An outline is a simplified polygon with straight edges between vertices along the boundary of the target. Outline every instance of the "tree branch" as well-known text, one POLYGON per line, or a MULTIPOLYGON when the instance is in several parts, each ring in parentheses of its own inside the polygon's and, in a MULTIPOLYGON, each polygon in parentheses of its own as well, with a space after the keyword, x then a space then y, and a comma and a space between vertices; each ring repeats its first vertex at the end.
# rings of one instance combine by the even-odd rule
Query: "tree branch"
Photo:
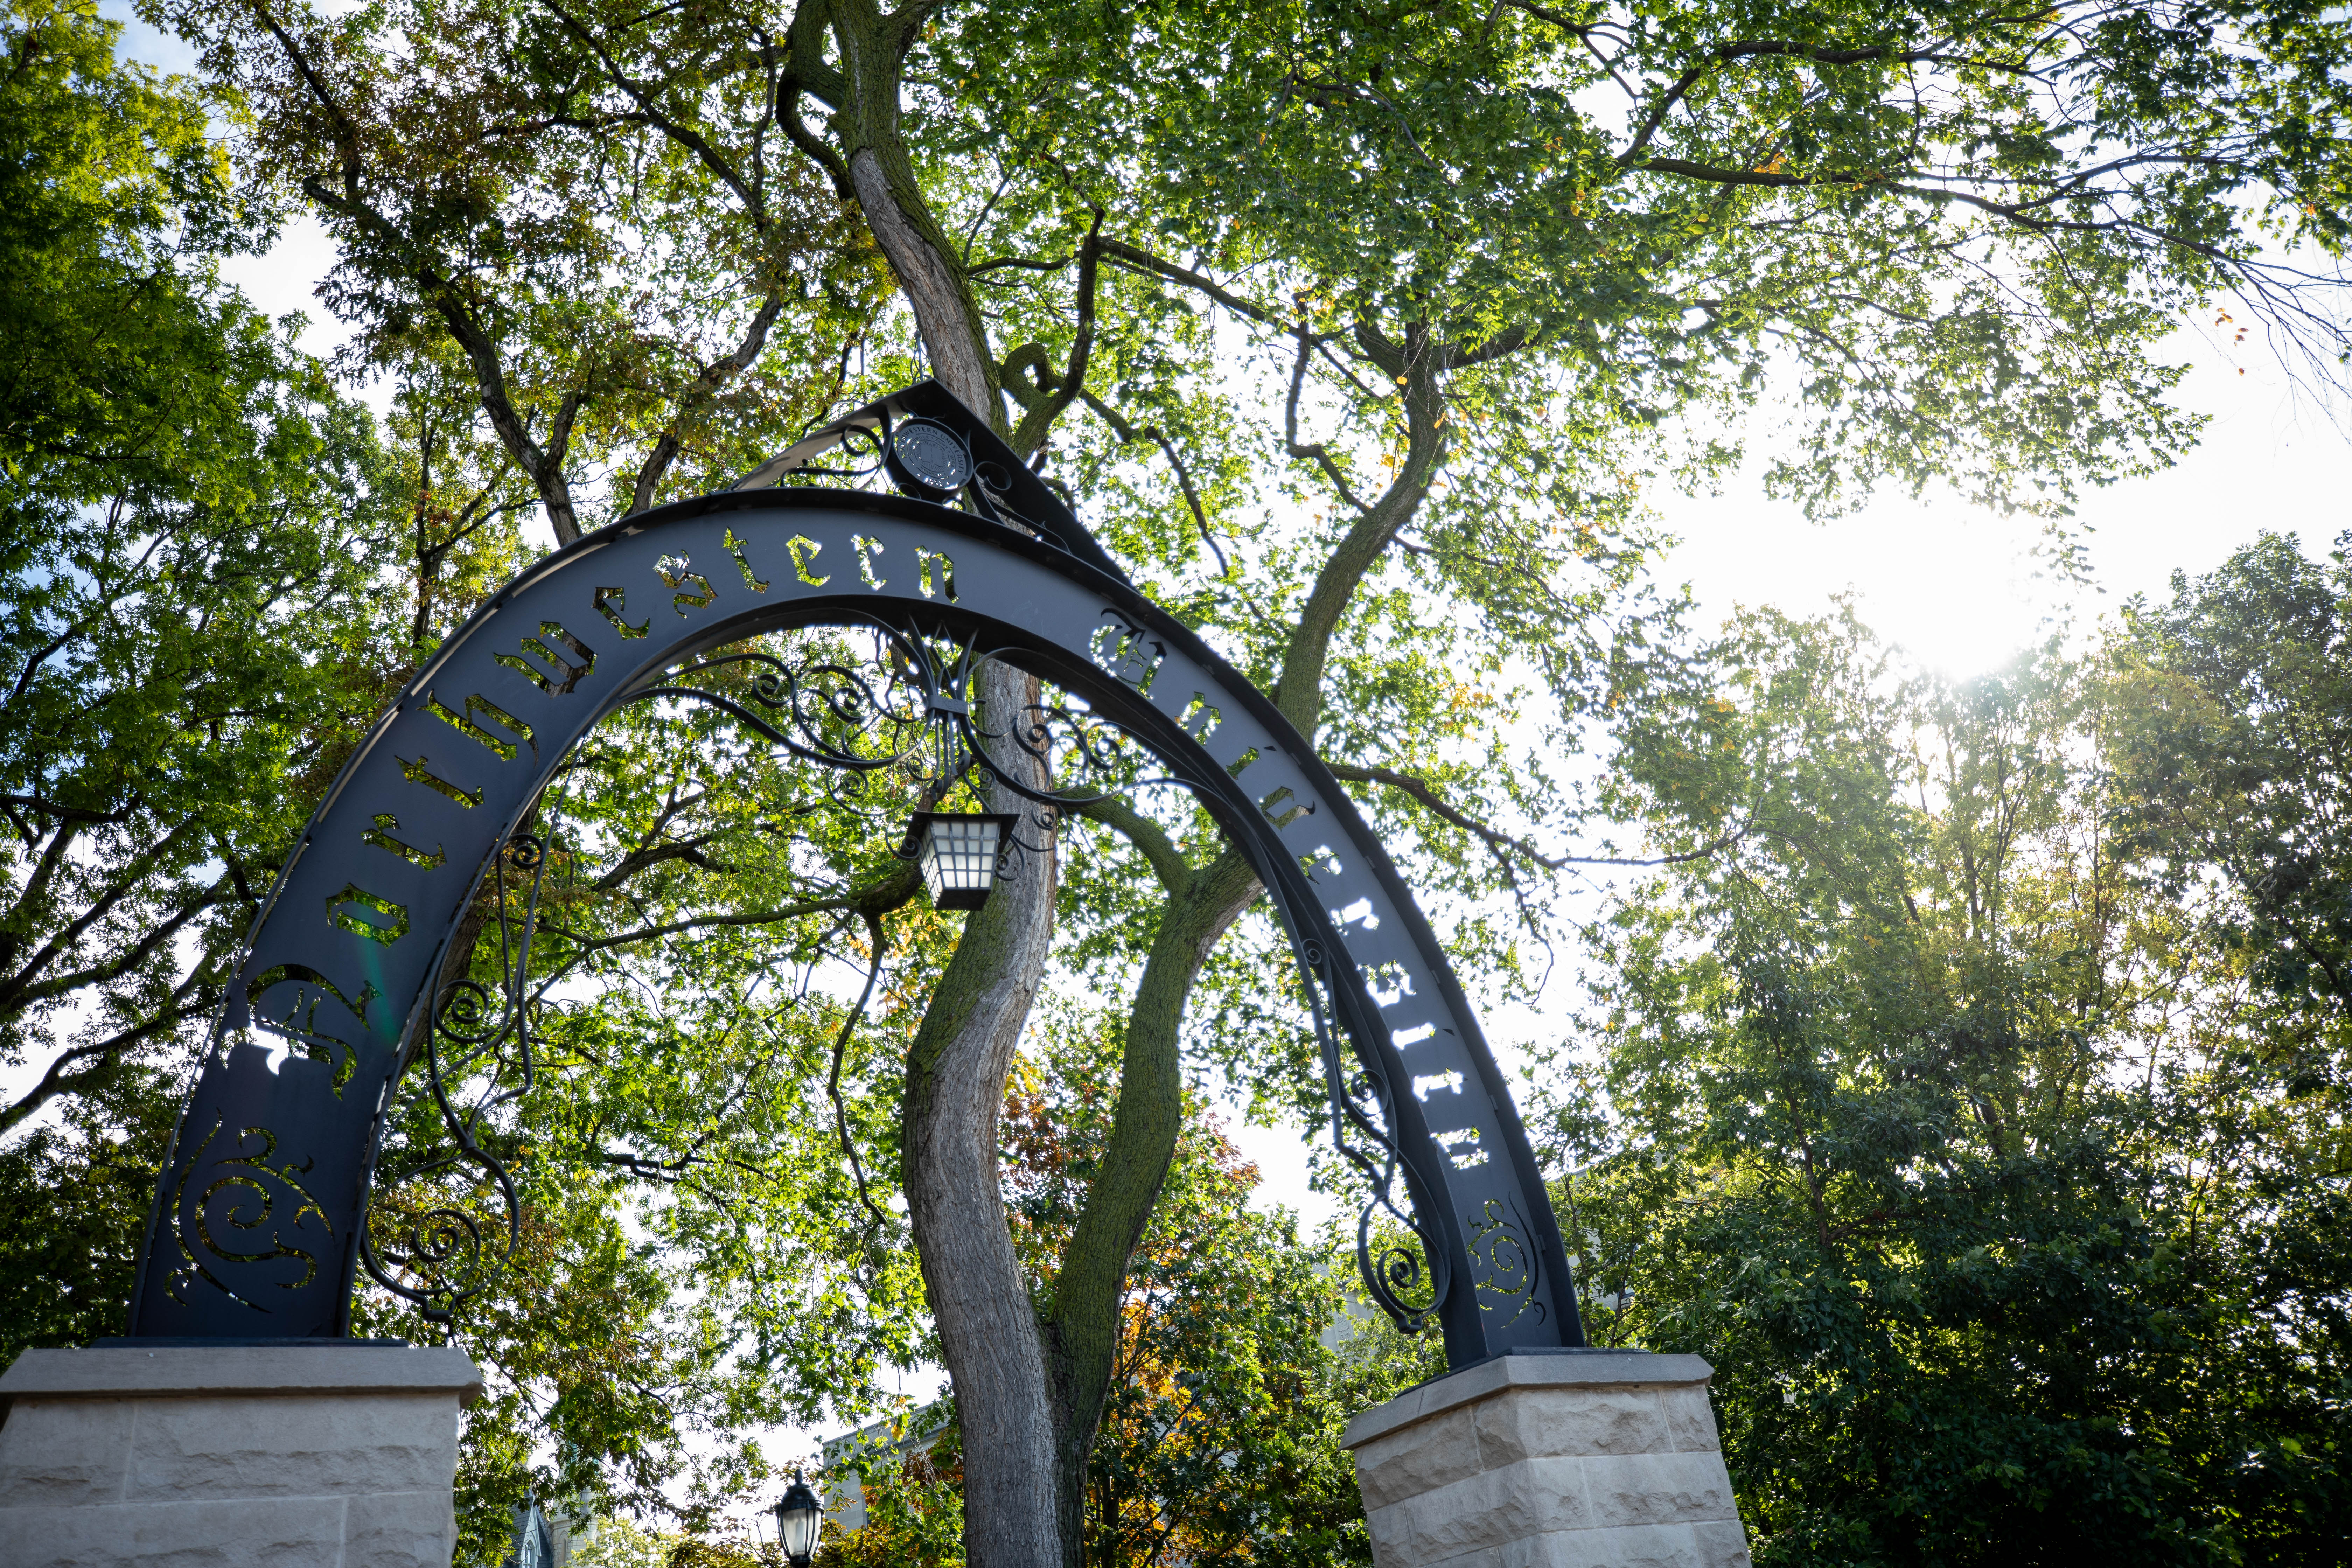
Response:
POLYGON ((878 912, 869 909, 858 910, 865 921, 871 944, 871 958, 866 981, 857 1002, 844 1021, 834 1043, 827 1092, 834 1108, 840 1143, 851 1167, 858 1196, 874 1219, 877 1230, 889 1224, 889 1215, 872 1199, 859 1157, 846 1122, 845 1109, 839 1089, 846 1043, 865 1013, 877 982, 885 950, 885 937, 878 912))
POLYGON ((107 1038, 70 1047, 53 1060, 40 1079, 22 1096, 0 1110, 0 1136, 27 1120, 50 1100, 89 1086, 110 1071, 123 1050, 211 1009, 210 998, 188 1005, 187 997, 206 976, 206 966, 200 963, 170 995, 166 1007, 139 1025, 107 1038), (77 1061, 89 1064, 70 1068, 77 1061))
POLYGON ((1326 762, 1334 775, 1345 781, 1378 784, 1402 791, 1445 821, 1479 837, 1499 858, 1514 853, 1547 868, 1557 870, 1571 865, 1601 865, 1632 867, 1654 867, 1685 863, 1708 858, 1735 846, 1748 833, 1747 827, 1724 835, 1698 849, 1676 855, 1651 858, 1547 856, 1526 838, 1515 837, 1473 817, 1448 803, 1433 785, 1421 778, 1381 766, 1326 762))
POLYGON ((825 899, 813 900, 765 910, 740 914, 703 916, 647 926, 605 938, 585 939, 549 924, 541 930, 576 942, 575 951, 542 981, 536 994, 540 996, 593 952, 694 930, 763 925, 829 911, 884 913, 909 901, 921 886, 919 873, 911 864, 893 870, 863 888, 825 899))
POLYGON ((1223 577, 1232 577, 1232 566, 1212 534, 1202 502, 1188 470, 1177 450, 1158 426, 1133 427, 1093 393, 1080 392, 1087 406, 1103 418, 1124 443, 1133 444, 1146 437, 1158 445, 1171 464, 1202 539, 1217 558, 1223 577))
POLYGON ((1183 894, 1192 885, 1196 873, 1160 826, 1139 813, 1125 800, 1109 795, 1087 798, 1071 795, 1055 795, 1061 809, 1098 821, 1122 834, 1141 851, 1165 889, 1172 896, 1183 894))
MULTIPOLYGON (((562 452, 542 450, 513 406, 495 342, 473 315, 446 268, 419 261, 409 264, 409 274, 427 304, 440 316, 473 369, 482 406, 501 441, 536 487, 560 544, 568 544, 579 536, 576 514, 561 466, 562 452)), ((341 188, 339 192, 316 176, 305 175, 299 182, 304 192, 326 209, 347 218, 404 255, 419 247, 362 194, 360 129, 309 59, 308 53, 263 5, 255 6, 257 15, 337 132, 335 155, 341 188)))
POLYGON ((677 431, 687 416, 708 402, 730 380, 748 367, 762 349, 783 304, 781 294, 772 289, 736 348, 703 369, 678 405, 677 414, 637 472, 627 516, 651 510, 656 487, 681 448, 677 431))
POLYGON ((1101 213, 1097 208, 1092 226, 1079 250, 1079 273, 1076 290, 1077 325, 1066 368, 1049 389, 1039 377, 1045 395, 1026 409, 1010 442, 1015 453, 1025 459, 1042 446, 1055 421, 1082 392, 1095 337, 1101 213))
POLYGON ((1297 332, 1298 348, 1285 409, 1285 436, 1286 451, 1295 458, 1314 460, 1342 499, 1360 513, 1368 513, 1372 510, 1358 498, 1328 454, 1324 443, 1301 444, 1297 437, 1297 409, 1310 353, 1309 336, 1302 323, 1297 332))
POLYGON ((1265 325, 1282 327, 1286 324, 1275 311, 1233 293, 1203 275, 1113 238, 1099 241, 1103 256, 1129 269, 1172 280, 1204 294, 1236 313, 1265 325))

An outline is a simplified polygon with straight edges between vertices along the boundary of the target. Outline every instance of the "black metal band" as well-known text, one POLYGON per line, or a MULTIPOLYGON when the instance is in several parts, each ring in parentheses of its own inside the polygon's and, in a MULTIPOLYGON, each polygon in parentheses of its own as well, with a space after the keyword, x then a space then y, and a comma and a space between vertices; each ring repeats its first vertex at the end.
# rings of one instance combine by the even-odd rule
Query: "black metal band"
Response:
MULTIPOLYGON (((499 1245, 462 1215, 424 1213, 387 1243, 363 1236, 375 1150, 403 1068, 422 1060, 441 1096, 446 1049, 530 1047, 514 999, 435 987, 448 944, 486 873, 503 855, 524 874, 539 864, 522 825, 568 750, 614 707, 660 685, 680 663, 767 630, 852 624, 1024 667, 1085 700, 1088 712, 1149 749, 1249 854, 1290 937, 1323 1033, 1335 1138, 1376 1188, 1360 1230, 1360 1260, 1372 1298, 1407 1326, 1435 1319, 1456 1366, 1517 1348, 1580 1344, 1583 1338, 1561 1239, 1517 1110, 1433 932, 1347 795, 1263 694, 1126 581, 1078 524, 954 399, 928 384, 866 412, 886 453, 892 418, 959 433, 973 460, 965 510, 898 495, 814 489, 739 490, 671 506, 589 535, 528 569, 448 638, 348 762, 257 918, 162 1174, 131 1317, 138 1336, 307 1338, 347 1333, 352 1274, 362 1260, 437 1313, 466 1286, 418 1289, 401 1260, 434 1262, 446 1279, 495 1266, 499 1245), (1381 1214, 1420 1238, 1418 1251, 1378 1243, 1381 1214)), ((966 727, 971 751, 1063 742, 1046 713, 1026 731, 966 727)), ((781 700, 744 713, 806 755, 781 700)), ((457 1148, 490 1191, 507 1184, 496 1162, 463 1135, 457 1148)), ((958 709, 952 670, 929 671, 940 712, 958 709)), ((926 451, 924 474, 952 479, 953 452, 926 451)), ((453 1129, 472 1124, 443 1097, 453 1129)))

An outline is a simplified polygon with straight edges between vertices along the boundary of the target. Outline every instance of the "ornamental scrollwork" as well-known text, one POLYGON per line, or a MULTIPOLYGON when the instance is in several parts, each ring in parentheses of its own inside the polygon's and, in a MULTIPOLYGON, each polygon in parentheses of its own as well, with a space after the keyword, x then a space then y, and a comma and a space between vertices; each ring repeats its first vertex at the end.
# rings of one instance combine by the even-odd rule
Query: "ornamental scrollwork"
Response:
POLYGON ((745 731, 824 771, 827 803, 857 813, 903 804, 877 793, 877 781, 891 778, 923 803, 938 803, 962 786, 980 794, 1001 789, 1027 804, 1026 834, 1009 837, 1002 874, 1015 876, 1020 854, 1045 852, 1061 812, 1120 792, 1184 782, 1168 776, 1135 776, 1139 749, 1125 731, 1078 702, 1049 692, 1006 720, 988 714, 979 695, 977 674, 991 654, 970 639, 960 646, 921 635, 894 622, 842 613, 848 628, 871 638, 867 652, 855 657, 837 640, 814 646, 798 659, 761 648, 737 649, 678 668, 631 694, 632 700, 670 700, 694 702, 725 713, 745 731), (1051 780, 1048 789, 1027 781, 1051 780))
POLYGON ((1391 1131, 1395 1125, 1393 1092, 1384 1073, 1367 1064, 1351 1076, 1345 1071, 1339 1036, 1328 1016, 1325 998, 1334 984, 1330 963, 1320 943, 1310 938, 1297 943, 1302 970, 1306 975, 1326 1081, 1332 1144, 1366 1182, 1370 1194, 1360 1210, 1356 1232, 1358 1268, 1370 1300, 1405 1333, 1417 1334, 1430 1327, 1453 1288, 1453 1259, 1396 1194, 1402 1155, 1391 1131), (1376 1233, 1387 1226, 1412 1237, 1413 1248, 1381 1241, 1376 1233))
POLYGON ((187 1287, 199 1279, 260 1314, 269 1309, 251 1297, 273 1287, 291 1290, 305 1288, 318 1273, 318 1254, 332 1245, 333 1226, 303 1181, 313 1162, 276 1161, 278 1135, 264 1127, 229 1128, 218 1119, 173 1174, 170 1196, 181 1264, 170 1276, 167 1287, 173 1299, 185 1301, 187 1287))
POLYGON ((1469 1253, 1475 1261, 1484 1266, 1475 1281, 1481 1306, 1488 1311, 1508 1311, 1506 1327, 1532 1310, 1540 1322, 1548 1310, 1535 1289, 1540 1264, 1526 1223, 1516 1204, 1489 1199, 1478 1210, 1465 1215, 1469 1253))
POLYGON ((534 1081, 530 961, 550 858, 542 839, 519 833, 509 838, 489 872, 492 914, 483 929, 498 933, 499 989, 467 977, 453 981, 439 993, 420 1050, 425 1070, 420 1089, 439 1126, 420 1150, 382 1174, 361 1236, 361 1262, 378 1285, 417 1306, 428 1322, 447 1323, 457 1307, 487 1288, 509 1261, 521 1236, 521 1204, 508 1165, 487 1143, 501 1140, 499 1113, 528 1094, 534 1081), (509 883, 525 882, 519 912, 512 906, 509 883))

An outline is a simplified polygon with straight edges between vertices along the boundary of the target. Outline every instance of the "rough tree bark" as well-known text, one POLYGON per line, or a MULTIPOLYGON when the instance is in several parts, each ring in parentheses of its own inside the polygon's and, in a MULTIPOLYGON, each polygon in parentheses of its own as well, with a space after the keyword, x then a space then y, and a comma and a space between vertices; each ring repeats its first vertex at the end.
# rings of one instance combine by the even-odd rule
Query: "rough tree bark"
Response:
MULTIPOLYGON (((1011 1063, 1050 951, 1057 868, 1053 852, 1020 854, 1017 873, 971 916, 909 1053, 902 1119, 902 1178, 926 1286, 956 1396, 964 1455, 965 1551, 971 1568, 1056 1568, 1067 1559, 1055 1492, 1055 1415, 1037 1314, 1011 1239, 1001 1193, 998 1128, 1011 1063)), ((968 279, 918 187, 898 127, 901 62, 929 8, 917 3, 887 16, 867 0, 834 0, 830 9, 839 60, 836 130, 844 141, 846 183, 909 303, 936 376, 952 394, 1005 435, 999 376, 968 279)), ((1035 679, 992 661, 978 672, 984 726, 1001 733, 1022 722, 1039 692, 1035 679)), ((1034 817, 1034 809, 1001 785, 991 793, 990 808, 1034 817)), ((1018 755, 993 760, 1032 770, 1029 788, 1051 787, 1043 769, 1018 755)), ((795 67, 806 31, 794 26, 795 67)))
MULTIPOLYGON (((1024 853, 982 909, 969 917, 960 943, 931 1000, 908 1059, 901 1136, 903 1180, 925 1282, 955 1393, 962 1436, 966 1555, 972 1568, 1054 1568, 1065 1560, 1055 1488, 1055 1418, 1037 1315, 1011 1237, 1001 1191, 998 1126, 1012 1060, 1050 949, 1057 877, 1055 855, 1024 853)), ((1034 679, 992 662, 980 672, 982 719, 1000 731, 1037 699, 1034 679)), ((1034 821, 1035 809, 1002 786, 990 793, 989 807, 1034 821)), ((1041 768, 1023 782, 1038 790, 1047 786, 1041 768)))

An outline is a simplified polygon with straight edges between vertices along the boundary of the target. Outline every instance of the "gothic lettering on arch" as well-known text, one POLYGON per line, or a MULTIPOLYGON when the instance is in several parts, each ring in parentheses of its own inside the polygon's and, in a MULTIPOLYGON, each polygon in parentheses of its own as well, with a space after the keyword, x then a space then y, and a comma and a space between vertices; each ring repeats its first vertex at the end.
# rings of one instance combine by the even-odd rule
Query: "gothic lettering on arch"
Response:
POLYGON ((322 973, 299 963, 282 963, 265 971, 247 984, 247 1005, 257 1012, 262 996, 282 984, 293 984, 298 987, 289 1006, 288 1022, 309 1003, 310 1011, 302 1016, 312 1018, 318 1005, 330 997, 341 1005, 363 1028, 369 1025, 369 1008, 382 994, 372 983, 362 982, 352 995, 322 973))
POLYGON ((625 638, 633 639, 646 637, 651 625, 650 619, 632 625, 625 619, 626 602, 625 590, 619 586, 599 586, 594 589, 592 605, 625 638))
POLYGON ((1205 745, 1214 732, 1221 719, 1221 712, 1205 693, 1195 691, 1178 720, 1180 726, 1196 742, 1205 745))
POLYGON ((811 587, 824 587, 831 581, 830 574, 819 574, 814 571, 814 563, 824 547, 822 543, 803 534, 795 534, 785 542, 785 547, 792 561, 799 582, 811 587))
MULTIPOLYGON (((1016 744, 1048 725, 1061 758, 1136 745, 1160 767, 1150 784, 1189 790, 1256 868, 1301 975, 1342 1151, 1375 1194, 1358 1227, 1367 1293, 1404 1321, 1438 1323, 1457 1363, 1522 1346, 1580 1343, 1565 1254, 1510 1095, 1426 921, 1339 784, 1274 706, 1185 626, 1146 599, 1048 489, 942 391, 917 388, 873 412, 861 438, 887 457, 894 420, 919 414, 952 428, 987 475, 945 504, 851 489, 888 469, 813 467, 806 443, 758 471, 797 489, 751 488, 678 503, 595 531, 528 569, 436 651, 333 783, 255 924, 159 1182, 133 1319, 139 1334, 304 1337, 348 1332, 353 1269, 432 1259, 439 1217, 371 1242, 364 1220, 371 1167, 404 1071, 425 1075, 439 1051, 470 1063, 498 1058, 511 1016, 498 989, 441 974, 449 942, 470 910, 503 899, 519 931, 555 856, 537 839, 546 792, 594 724, 629 700, 663 690, 690 660, 755 658, 743 647, 771 632, 848 630, 1025 669, 1058 694, 1023 725, 979 744, 1016 744)), ((834 719, 793 709, 781 684, 752 681, 732 700, 816 767, 893 766, 900 747, 826 746, 834 719)), ((917 681, 907 724, 972 720, 962 684, 917 681)), ((1139 771, 1120 762, 1101 776, 1130 789, 1139 771)), ((878 668, 874 690, 904 689, 903 675, 878 668)), ((473 1162, 477 1189, 505 1180, 473 1162)), ((830 429, 810 439, 826 450, 848 438, 830 429)), ((497 1248, 451 1243, 494 1264, 497 1248)))
POLYGON ((745 553, 746 542, 737 537, 730 528, 722 539, 722 547, 730 556, 740 570, 745 586, 752 592, 764 595, 770 587, 768 581, 758 577, 745 553))
POLYGON ((1168 652, 1165 644, 1148 636, 1131 618, 1115 608, 1104 610, 1102 619, 1107 623, 1093 635, 1091 648, 1097 666, 1142 695, 1148 696, 1153 680, 1168 652))
POLYGON ((934 573, 937 577, 937 594, 950 603, 954 603, 959 597, 956 590, 953 560, 943 552, 919 548, 915 551, 919 589, 925 598, 934 597, 934 573))
POLYGON ((502 653, 494 656, 497 664, 517 670, 551 696, 572 693, 582 678, 593 671, 595 652, 554 620, 541 621, 538 636, 525 637, 521 641, 521 655, 502 653), (559 647, 569 651, 571 658, 555 650, 559 647))
POLYGON ((707 607, 716 599, 717 592, 706 575, 690 570, 691 558, 682 555, 663 557, 655 566, 655 572, 672 589, 677 590, 673 595, 673 605, 680 617, 685 617, 688 610, 707 607))
POLYGON ((355 1073, 362 1041, 369 1026, 369 1007, 381 994, 372 983, 362 983, 355 994, 348 995, 330 979, 303 964, 279 964, 257 977, 246 986, 248 1007, 256 1026, 298 1046, 308 1058, 323 1064, 331 1072, 331 1092, 339 1099, 355 1073), (321 1021, 320 1011, 331 999, 340 1006, 321 1021), (359 1028, 342 1021, 341 1013, 348 1013, 359 1028))
POLYGON ((1276 828, 1287 827, 1300 816, 1313 812, 1317 808, 1314 802, 1298 799, 1291 787, 1285 785, 1274 789, 1259 801, 1260 809, 1276 828))
POLYGON ((396 758, 404 778, 411 783, 424 785, 459 805, 469 808, 480 805, 485 793, 480 789, 467 791, 451 783, 432 771, 432 760, 421 752, 415 759, 396 758))
POLYGON ((373 826, 362 834, 362 842, 386 851, 423 869, 436 869, 447 861, 446 847, 438 846, 429 852, 394 837, 401 829, 398 817, 393 813, 378 813, 373 817, 373 826))
POLYGON ((347 882, 342 889, 326 899, 329 923, 384 945, 399 941, 410 929, 407 908, 347 882))
POLYGON ((530 746, 535 757, 537 749, 533 728, 478 692, 465 698, 463 714, 453 710, 428 690, 425 701, 426 709, 460 732, 491 751, 503 762, 516 761, 519 744, 530 746), (487 721, 490 728, 477 721, 487 721))
POLYGON ((862 582, 869 589, 879 590, 887 586, 887 580, 877 574, 876 560, 886 546, 880 539, 859 533, 852 536, 851 544, 856 554, 862 582))

